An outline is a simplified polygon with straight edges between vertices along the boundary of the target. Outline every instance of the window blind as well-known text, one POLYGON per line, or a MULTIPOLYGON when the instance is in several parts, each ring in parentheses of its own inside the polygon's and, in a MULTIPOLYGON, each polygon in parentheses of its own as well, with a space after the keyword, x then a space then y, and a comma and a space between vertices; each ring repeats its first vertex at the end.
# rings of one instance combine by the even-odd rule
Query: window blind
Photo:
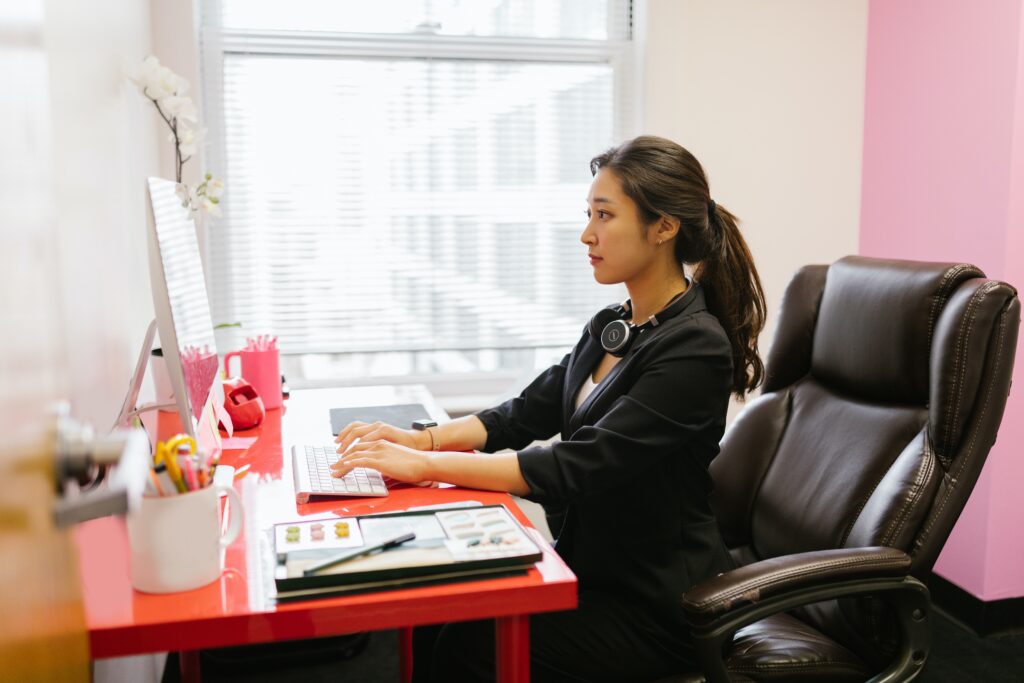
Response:
POLYGON ((537 0, 351 3, 293 0, 288 3, 223 0, 204 9, 204 98, 214 146, 207 152, 211 170, 226 177, 223 217, 208 229, 210 278, 215 322, 242 322, 229 346, 252 334, 276 333, 283 353, 333 358, 332 372, 340 376, 491 372, 535 365, 574 344, 588 318, 601 306, 624 297, 624 288, 596 285, 579 236, 585 225, 585 199, 590 182, 589 159, 631 132, 629 4, 618 0, 537 0))

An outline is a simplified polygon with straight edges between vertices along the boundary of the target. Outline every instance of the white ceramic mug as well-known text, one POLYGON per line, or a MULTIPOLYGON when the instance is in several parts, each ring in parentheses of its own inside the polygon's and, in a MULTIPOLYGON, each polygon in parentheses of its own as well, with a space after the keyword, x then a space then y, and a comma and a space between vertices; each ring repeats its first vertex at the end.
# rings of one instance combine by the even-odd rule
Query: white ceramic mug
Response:
POLYGON ((243 512, 240 497, 232 487, 214 484, 199 490, 172 496, 143 498, 138 509, 128 515, 127 524, 131 555, 131 581, 134 588, 145 593, 167 593, 195 589, 219 579, 223 566, 223 550, 237 538, 242 528, 243 512), (228 529, 222 534, 220 495, 228 496, 228 529))

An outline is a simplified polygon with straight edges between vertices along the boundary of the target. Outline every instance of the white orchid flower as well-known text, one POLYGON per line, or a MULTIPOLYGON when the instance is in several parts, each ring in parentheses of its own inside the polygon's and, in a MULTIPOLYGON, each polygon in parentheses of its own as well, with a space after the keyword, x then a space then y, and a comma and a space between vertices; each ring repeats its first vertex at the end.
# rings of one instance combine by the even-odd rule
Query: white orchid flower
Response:
POLYGON ((195 189, 186 184, 182 183, 178 183, 175 190, 176 195, 181 202, 182 207, 191 209, 194 207, 195 189))
POLYGON ((159 104, 164 114, 170 118, 193 122, 197 122, 197 110, 191 98, 184 96, 173 95, 159 100, 159 104))
POLYGON ((224 191, 224 183, 220 180, 215 178, 207 181, 206 190, 205 194, 209 197, 219 200, 222 196, 224 191))
POLYGON ((195 154, 205 137, 206 129, 204 128, 195 129, 186 127, 180 127, 178 133, 178 142, 180 154, 184 158, 190 157, 195 154))
POLYGON ((147 89, 154 85, 158 77, 158 72, 161 67, 158 59, 153 56, 148 56, 143 61, 133 72, 130 78, 139 88, 143 95, 149 97, 147 89))
POLYGON ((147 56, 129 77, 143 95, 155 103, 171 130, 167 141, 177 144, 176 175, 178 182, 175 192, 183 207, 191 213, 201 211, 213 217, 221 216, 220 199, 224 192, 224 183, 206 172, 202 183, 195 185, 181 184, 182 167, 199 149, 205 139, 206 129, 194 127, 198 122, 197 110, 193 100, 186 95, 189 88, 188 81, 161 64, 155 56, 147 56))
POLYGON ((167 67, 162 66, 157 69, 154 77, 147 87, 146 95, 152 99, 158 101, 176 94, 176 90, 180 77, 167 67))
POLYGON ((219 218, 222 214, 221 210, 218 204, 214 203, 209 197, 204 197, 200 205, 201 210, 205 213, 219 218))

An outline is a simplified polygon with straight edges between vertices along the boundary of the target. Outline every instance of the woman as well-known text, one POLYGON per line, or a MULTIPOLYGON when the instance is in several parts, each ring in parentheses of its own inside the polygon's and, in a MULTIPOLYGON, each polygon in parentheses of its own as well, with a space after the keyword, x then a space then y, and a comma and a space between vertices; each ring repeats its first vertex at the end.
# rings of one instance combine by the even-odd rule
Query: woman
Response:
MULTIPOLYGON (((630 301, 597 313, 570 354, 533 381, 519 396, 496 407, 420 432, 355 422, 339 434, 338 477, 357 466, 372 467, 401 482, 444 481, 467 487, 511 492, 544 505, 559 553, 580 579, 578 610, 536 615, 531 618, 531 671, 536 681, 596 681, 649 680, 694 667, 679 597, 692 585, 729 567, 708 499, 712 485, 707 469, 722 438, 730 392, 741 397, 760 383, 764 372, 756 344, 766 314, 760 281, 734 216, 712 200, 703 168, 689 152, 669 140, 643 135, 591 160, 594 177, 588 197, 588 222, 582 236, 597 281, 603 284, 625 283, 630 301), (560 433, 561 442, 528 448, 529 443, 560 433), (692 281, 685 277, 683 264, 695 265, 692 281), (479 449, 493 455, 455 452, 479 449)), ((417 629, 414 671, 418 680, 450 681, 489 680, 493 677, 493 628, 490 621, 417 629)))

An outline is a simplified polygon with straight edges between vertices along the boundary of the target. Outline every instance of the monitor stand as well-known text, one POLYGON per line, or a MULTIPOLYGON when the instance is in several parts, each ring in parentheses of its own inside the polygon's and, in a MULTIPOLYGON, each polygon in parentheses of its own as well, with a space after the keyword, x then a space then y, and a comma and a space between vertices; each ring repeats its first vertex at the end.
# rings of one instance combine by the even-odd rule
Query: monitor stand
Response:
MULTIPOLYGON (((157 329, 157 322, 155 318, 148 326, 135 368, 130 380, 128 390, 113 429, 132 427, 135 419, 146 413, 159 410, 177 413, 179 408, 177 402, 161 403, 154 402, 136 406, 157 329)), ((221 439, 218 429, 218 422, 224 421, 230 434, 230 418, 225 415, 221 416, 213 406, 217 392, 211 391, 210 398, 204 407, 195 427, 197 445, 205 452, 218 455, 221 449, 221 439)), ((154 422, 152 429, 148 429, 152 443, 156 440, 158 422, 154 422)), ((191 419, 191 416, 183 417, 179 415, 181 419, 191 419)))
POLYGON ((148 327, 133 374, 130 379, 127 393, 114 426, 114 429, 131 427, 134 419, 144 413, 155 410, 177 410, 176 402, 166 403, 148 403, 141 406, 136 406, 141 387, 145 374, 157 327, 157 322, 154 318, 148 327))

